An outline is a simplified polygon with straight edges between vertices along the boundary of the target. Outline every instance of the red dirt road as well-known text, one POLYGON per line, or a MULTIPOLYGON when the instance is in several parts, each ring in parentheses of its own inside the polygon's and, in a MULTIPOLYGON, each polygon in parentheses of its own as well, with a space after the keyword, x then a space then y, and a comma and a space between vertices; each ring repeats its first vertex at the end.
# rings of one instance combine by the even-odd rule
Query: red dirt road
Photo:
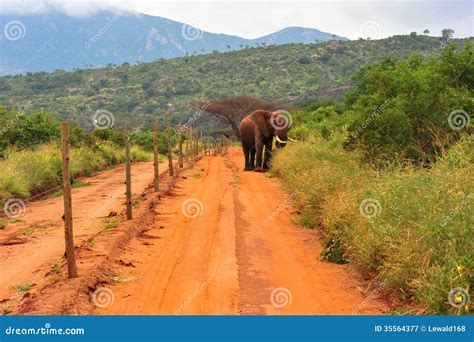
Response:
POLYGON ((318 257, 321 250, 315 231, 296 226, 291 219, 291 210, 277 180, 268 178, 266 174, 242 171, 243 161, 240 148, 231 148, 225 157, 203 157, 196 166, 184 173, 187 178, 178 180, 171 196, 164 197, 155 209, 158 214, 154 227, 132 240, 121 256, 121 264, 115 269, 114 282, 104 285, 113 292, 113 301, 109 301, 105 307, 95 309, 92 314, 306 314, 383 314, 388 308, 380 301, 369 299, 377 296, 369 292, 362 295, 361 284, 348 267, 324 262, 318 257), (188 214, 184 216, 183 205, 190 202, 188 214))
MULTIPOLYGON (((27 203, 25 216, 19 218, 22 222, 9 224, 4 230, 0 231, 0 302, 4 305, 11 305, 13 300, 19 297, 13 287, 20 284, 33 283, 37 289, 48 281, 43 275, 62 262, 64 250, 64 233, 62 217, 63 211, 63 196, 27 203)), ((103 218, 114 210, 119 214, 123 210, 125 198, 124 169, 123 165, 115 169, 101 172, 95 176, 80 180, 91 185, 73 190, 73 210, 75 243, 78 247, 103 229, 103 218)), ((135 198, 143 192, 144 188, 153 181, 153 170, 152 163, 136 163, 132 168, 133 186, 132 190, 135 198)), ((166 172, 167 167, 160 165, 161 172, 166 172)))

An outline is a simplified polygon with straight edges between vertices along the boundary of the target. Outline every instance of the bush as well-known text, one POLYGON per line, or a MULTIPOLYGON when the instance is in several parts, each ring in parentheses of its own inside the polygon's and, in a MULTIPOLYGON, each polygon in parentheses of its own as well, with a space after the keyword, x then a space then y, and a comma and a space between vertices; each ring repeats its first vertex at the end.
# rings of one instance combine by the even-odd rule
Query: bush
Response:
MULTIPOLYGON (((56 143, 51 143, 39 146, 34 150, 8 150, 5 161, 0 161, 0 200, 1 206, 10 198, 16 197, 24 199, 32 196, 52 189, 61 185, 61 165, 60 146, 56 143)), ((115 145, 111 142, 100 142, 96 147, 87 147, 83 146, 71 148, 71 174, 73 179, 82 176, 90 176, 96 171, 124 161, 124 148, 115 145)), ((131 152, 133 161, 149 161, 152 157, 151 153, 143 151, 139 146, 132 146, 131 152)))
POLYGON ((153 160, 152 153, 145 151, 140 147, 136 146, 132 146, 131 149, 131 157, 134 162, 143 162, 153 160))
MULTIPOLYGON (((146 132, 138 132, 131 135, 131 139, 132 143, 139 146, 144 150, 149 152, 153 152, 153 132, 148 131, 146 132)), ((168 136, 166 131, 158 132, 158 151, 162 154, 166 154, 168 150, 168 145, 167 138, 168 136)), ((178 143, 179 138, 177 132, 173 128, 171 137, 173 147, 178 143)), ((184 136, 183 139, 184 142, 184 136)))
POLYGON ((60 147, 55 143, 38 146, 35 150, 13 150, 8 153, 7 161, 0 163, 3 164, 9 165, 15 170, 16 174, 27 179, 27 188, 30 195, 39 193, 56 186, 60 184, 61 174, 61 164, 60 147))
POLYGON ((474 281, 474 234, 473 227, 474 197, 474 185, 472 181, 474 154, 474 137, 464 135, 431 170, 419 170, 394 164, 382 171, 377 171, 363 165, 356 153, 346 152, 317 137, 310 138, 307 142, 289 145, 286 149, 276 151, 272 164, 272 171, 281 177, 289 193, 295 193, 294 206, 303 213, 306 221, 310 214, 326 234, 323 257, 336 262, 350 262, 365 273, 386 284, 386 289, 392 291, 403 302, 416 303, 424 307, 426 313, 468 313, 469 307, 455 308, 447 304, 448 291, 459 286, 470 290, 474 281))
POLYGON ((6 149, 11 146, 15 146, 19 148, 31 148, 37 145, 59 138, 60 134, 59 128, 59 124, 54 118, 52 114, 42 111, 36 111, 29 115, 22 109, 0 107, 0 127, 3 127, 0 131, 0 158, 3 157, 6 149))
POLYGON ((347 97, 347 105, 351 108, 347 115, 353 118, 349 130, 358 147, 363 151, 366 161, 377 164, 386 164, 398 159, 409 160, 416 163, 430 163, 443 156, 452 144, 459 140, 462 131, 470 133, 472 127, 464 125, 463 130, 452 129, 457 124, 456 118, 468 121, 468 117, 474 107, 473 68, 473 44, 466 44, 462 51, 457 51, 453 45, 447 47, 439 57, 425 60, 415 53, 409 60, 397 61, 387 58, 379 63, 362 68, 355 76, 356 87, 347 97))

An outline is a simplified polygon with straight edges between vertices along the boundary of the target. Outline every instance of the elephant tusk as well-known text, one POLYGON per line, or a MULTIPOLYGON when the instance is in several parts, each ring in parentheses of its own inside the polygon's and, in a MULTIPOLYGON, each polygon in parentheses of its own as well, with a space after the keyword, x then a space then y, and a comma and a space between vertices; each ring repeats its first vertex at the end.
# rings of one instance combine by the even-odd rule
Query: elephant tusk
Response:
POLYGON ((277 134, 275 137, 278 142, 282 144, 286 144, 288 142, 286 141, 282 141, 278 136, 277 134))
POLYGON ((288 138, 287 137, 288 141, 295 142, 300 142, 297 140, 293 139, 289 137, 288 138))

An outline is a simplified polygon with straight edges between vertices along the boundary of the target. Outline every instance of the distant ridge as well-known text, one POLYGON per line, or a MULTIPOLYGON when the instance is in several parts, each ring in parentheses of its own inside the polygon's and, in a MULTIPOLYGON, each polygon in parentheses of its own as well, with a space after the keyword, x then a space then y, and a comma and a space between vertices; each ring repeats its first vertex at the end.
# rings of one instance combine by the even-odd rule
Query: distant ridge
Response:
POLYGON ((346 38, 309 28, 289 27, 268 35, 254 39, 246 39, 231 35, 206 32, 195 27, 161 17, 125 12, 102 11, 88 17, 79 18, 69 16, 61 12, 51 10, 45 13, 29 15, 0 15, 1 34, 0 39, 0 75, 42 71, 53 71, 59 69, 69 70, 88 67, 104 67, 110 63, 115 64, 147 62, 163 58, 167 59, 196 54, 204 54, 216 51, 222 52, 250 47, 296 43, 313 43, 317 41, 327 41, 331 39, 346 40, 346 38))

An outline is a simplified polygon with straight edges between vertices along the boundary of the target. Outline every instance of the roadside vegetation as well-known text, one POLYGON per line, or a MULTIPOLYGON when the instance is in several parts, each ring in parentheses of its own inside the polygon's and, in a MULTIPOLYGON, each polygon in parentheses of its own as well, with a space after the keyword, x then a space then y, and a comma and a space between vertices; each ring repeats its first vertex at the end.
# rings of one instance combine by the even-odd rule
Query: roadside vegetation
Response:
POLYGON ((474 96, 473 87, 473 45, 458 50, 449 46, 441 56, 423 59, 416 55, 407 60, 398 62, 387 59, 374 65, 362 68, 355 77, 356 88, 346 97, 345 103, 323 100, 310 103, 303 109, 293 112, 293 126, 292 135, 302 141, 277 152, 273 160, 272 171, 280 176, 298 211, 302 225, 319 228, 325 237, 323 257, 331 261, 341 263, 349 262, 369 278, 382 285, 384 292, 392 297, 400 313, 469 314, 473 307, 461 294, 448 299, 451 290, 461 288, 466 293, 472 292, 474 281, 474 145, 471 126, 465 113, 472 113, 474 96), (457 127, 453 126, 449 114, 455 111, 463 116, 457 122, 457 127))
MULTIPOLYGON (((2 206, 10 198, 28 199, 37 195, 51 195, 51 191, 58 190, 61 184, 61 164, 59 123, 52 114, 40 110, 30 113, 20 109, 0 107, 0 127, 6 127, 0 133, 0 202, 2 206)), ((94 172, 123 163, 125 159, 124 150, 124 133, 109 129, 97 130, 88 132, 77 126, 71 126, 71 173, 73 179, 84 176, 91 176, 94 172)), ((139 162, 152 160, 152 138, 149 132, 136 132, 131 135, 132 144, 131 153, 133 162, 139 162)), ((166 140, 165 135, 161 134, 159 145, 159 152, 163 154, 166 150, 166 140)), ((178 139, 174 133, 173 140, 178 139)))

